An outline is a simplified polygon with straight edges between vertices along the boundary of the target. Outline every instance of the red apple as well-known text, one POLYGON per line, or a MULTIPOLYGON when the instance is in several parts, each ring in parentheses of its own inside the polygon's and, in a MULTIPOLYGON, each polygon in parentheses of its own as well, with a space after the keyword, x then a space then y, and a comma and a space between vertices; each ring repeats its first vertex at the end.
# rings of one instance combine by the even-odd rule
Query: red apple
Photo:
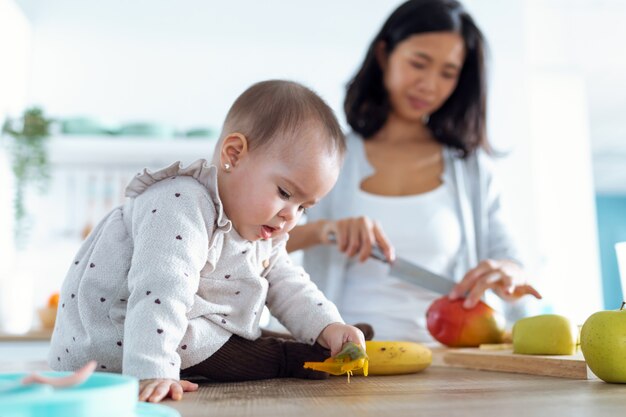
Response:
POLYGON ((439 342, 450 347, 474 347, 488 343, 501 343, 504 329, 504 321, 501 315, 481 300, 474 308, 466 309, 462 306, 464 299, 450 300, 446 295, 434 301, 426 312, 427 327, 431 335, 439 342))

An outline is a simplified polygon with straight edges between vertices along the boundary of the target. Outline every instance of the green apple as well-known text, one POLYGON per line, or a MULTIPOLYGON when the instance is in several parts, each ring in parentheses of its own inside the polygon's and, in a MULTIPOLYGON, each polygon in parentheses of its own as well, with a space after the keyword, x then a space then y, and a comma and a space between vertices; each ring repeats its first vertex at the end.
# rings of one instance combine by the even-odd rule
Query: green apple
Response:
POLYGON ((593 373, 601 379, 607 382, 626 383, 626 312, 623 302, 621 310, 600 311, 593 314, 584 322, 581 332, 581 348, 587 364, 593 373))
POLYGON ((572 325, 569 319, 563 316, 555 314, 546 314, 524 318, 517 321, 514 325, 512 333, 513 341, 513 352, 523 354, 546 355, 570 355, 575 353, 576 349, 578 332, 577 327, 572 325))

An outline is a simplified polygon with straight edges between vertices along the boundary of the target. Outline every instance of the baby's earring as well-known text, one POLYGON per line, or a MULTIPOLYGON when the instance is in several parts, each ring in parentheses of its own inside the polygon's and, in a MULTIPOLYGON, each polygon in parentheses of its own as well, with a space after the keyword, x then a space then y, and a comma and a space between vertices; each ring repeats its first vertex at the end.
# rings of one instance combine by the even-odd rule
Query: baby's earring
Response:
POLYGON ((230 172, 231 168, 231 165, 229 163, 225 163, 224 166, 224 168, 226 172, 230 172))

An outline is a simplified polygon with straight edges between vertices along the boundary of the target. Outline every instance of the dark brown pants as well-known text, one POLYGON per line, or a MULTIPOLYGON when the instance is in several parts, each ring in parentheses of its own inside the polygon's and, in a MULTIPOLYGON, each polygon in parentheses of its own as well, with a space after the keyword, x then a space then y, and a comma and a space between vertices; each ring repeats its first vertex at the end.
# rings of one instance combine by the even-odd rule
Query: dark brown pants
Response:
MULTIPOLYGON (((280 378, 325 379, 329 375, 325 373, 303 368, 304 362, 309 361, 321 362, 330 356, 330 352, 318 344, 310 345, 295 341, 288 335, 264 331, 262 337, 253 341, 234 335, 214 354, 200 363, 182 371, 181 378, 200 377, 207 378, 213 381, 228 382, 280 378)), ((373 333, 371 326, 364 324, 355 325, 362 330, 367 340, 371 340, 373 333)))
POLYGON ((214 381, 227 382, 280 378, 324 379, 329 376, 325 373, 303 368, 304 361, 322 361, 330 356, 330 352, 318 344, 312 345, 284 339, 271 337, 263 337, 252 341, 233 334, 230 339, 214 354, 200 363, 182 371, 181 377, 203 377, 214 381))

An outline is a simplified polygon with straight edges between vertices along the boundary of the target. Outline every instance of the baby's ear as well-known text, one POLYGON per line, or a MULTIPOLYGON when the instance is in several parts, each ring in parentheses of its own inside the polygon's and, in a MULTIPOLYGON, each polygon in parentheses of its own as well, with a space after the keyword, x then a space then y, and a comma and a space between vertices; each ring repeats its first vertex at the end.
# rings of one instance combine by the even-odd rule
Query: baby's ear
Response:
POLYGON ((248 141, 246 136, 240 133, 231 133, 225 137, 222 143, 220 151, 220 167, 229 172, 231 168, 235 168, 240 161, 248 152, 248 141))

